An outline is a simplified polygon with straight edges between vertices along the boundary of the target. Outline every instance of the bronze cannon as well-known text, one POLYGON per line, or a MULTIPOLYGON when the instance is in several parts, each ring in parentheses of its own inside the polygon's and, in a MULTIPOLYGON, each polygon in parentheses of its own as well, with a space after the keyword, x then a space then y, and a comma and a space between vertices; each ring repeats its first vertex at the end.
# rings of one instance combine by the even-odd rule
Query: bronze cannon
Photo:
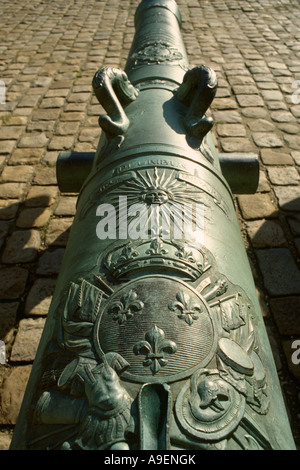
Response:
POLYGON ((208 110, 218 88, 215 72, 204 65, 190 69, 180 31, 181 17, 174 0, 142 0, 135 15, 136 32, 124 71, 109 67, 102 68, 94 76, 93 89, 106 114, 99 117, 101 136, 96 154, 60 153, 57 164, 57 178, 61 191, 79 191, 77 209, 49 313, 28 384, 10 449, 97 450, 239 450, 274 450, 295 448, 249 264, 234 207, 233 194, 255 192, 258 181, 258 163, 255 155, 218 154, 211 133, 213 122, 208 110))

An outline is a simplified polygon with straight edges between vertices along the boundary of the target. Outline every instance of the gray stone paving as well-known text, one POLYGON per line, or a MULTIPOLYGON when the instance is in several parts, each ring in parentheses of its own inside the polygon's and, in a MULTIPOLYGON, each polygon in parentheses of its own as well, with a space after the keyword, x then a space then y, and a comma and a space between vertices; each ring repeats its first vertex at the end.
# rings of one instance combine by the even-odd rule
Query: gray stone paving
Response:
MULTIPOLYGON (((134 33, 133 15, 139 0, 80 0, 73 2, 62 0, 1 0, 0 5, 0 85, 0 121, 0 240, 1 258, 0 283, 0 339, 5 341, 7 363, 0 366, 0 450, 8 447, 53 290, 75 209, 76 194, 59 194, 55 174, 55 161, 60 150, 94 151, 100 135, 97 119, 102 110, 92 92, 91 81, 95 71, 103 65, 124 67, 134 33)), ((219 150, 223 152, 255 152, 259 155, 262 170, 257 194, 236 196, 237 212, 257 287, 296 442, 300 448, 300 366, 291 362, 293 340, 300 339, 300 275, 299 268, 300 246, 300 187, 299 183, 300 145, 300 11, 298 0, 178 0, 183 19, 182 31, 191 66, 203 63, 212 67, 218 73, 219 89, 211 110, 215 122, 214 133, 219 150)))

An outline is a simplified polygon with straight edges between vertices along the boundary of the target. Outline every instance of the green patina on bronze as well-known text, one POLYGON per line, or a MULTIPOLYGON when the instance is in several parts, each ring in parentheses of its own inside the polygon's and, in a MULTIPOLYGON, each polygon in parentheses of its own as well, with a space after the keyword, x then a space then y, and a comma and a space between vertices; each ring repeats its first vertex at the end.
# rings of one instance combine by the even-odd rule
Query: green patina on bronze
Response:
POLYGON ((75 218, 54 295, 13 438, 11 449, 162 450, 195 449, 295 449, 272 356, 233 203, 232 193, 255 192, 258 179, 257 158, 252 155, 218 155, 210 132, 213 122, 207 111, 216 93, 217 81, 215 73, 203 64, 190 70, 180 31, 180 13, 174 0, 142 0, 135 16, 136 32, 125 71, 107 67, 98 71, 93 80, 94 92, 107 114, 98 118, 102 131, 96 154, 60 154, 57 170, 59 186, 62 191, 80 190, 75 218), (201 223, 195 230, 179 232, 179 209, 185 207, 194 228, 196 221, 194 206, 202 209, 201 223), (130 212, 136 203, 144 216, 130 212), (107 238, 103 238, 103 217, 106 218, 107 238), (164 223, 167 219, 170 232, 166 231, 164 223))

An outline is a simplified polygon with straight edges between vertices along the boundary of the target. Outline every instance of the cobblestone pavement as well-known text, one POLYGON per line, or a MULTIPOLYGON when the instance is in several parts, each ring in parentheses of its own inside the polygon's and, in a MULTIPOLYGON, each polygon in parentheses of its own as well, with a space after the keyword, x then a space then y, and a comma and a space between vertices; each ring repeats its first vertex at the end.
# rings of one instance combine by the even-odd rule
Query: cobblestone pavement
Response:
MULTIPOLYGON (((104 65, 124 67, 134 33, 133 15, 139 0, 1 0, 0 5, 1 24, 0 37, 0 167, 1 173, 0 200, 1 270, 0 339, 6 342, 6 364, 0 365, 0 449, 7 449, 50 302, 75 210, 76 194, 59 194, 55 173, 55 164, 58 153, 63 150, 95 151, 100 134, 97 120, 101 110, 92 92, 91 81, 96 70, 104 65)), ((257 152, 261 165, 261 178, 257 194, 236 196, 236 207, 258 290, 296 442, 300 447, 300 366, 292 363, 293 341, 300 339, 300 278, 299 265, 300 243, 300 189, 299 182, 300 148, 300 17, 299 0, 178 0, 183 19, 182 31, 191 66, 203 63, 212 67, 219 76, 219 90, 211 111, 215 120, 214 133, 219 150, 223 152, 257 152)))

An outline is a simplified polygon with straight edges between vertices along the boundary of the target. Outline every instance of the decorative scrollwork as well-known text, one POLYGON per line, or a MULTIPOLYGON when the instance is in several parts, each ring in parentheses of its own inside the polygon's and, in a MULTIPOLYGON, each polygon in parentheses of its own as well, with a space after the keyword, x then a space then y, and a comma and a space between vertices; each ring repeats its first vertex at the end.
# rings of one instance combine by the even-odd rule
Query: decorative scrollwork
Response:
POLYGON ((135 100, 138 95, 138 91, 129 81, 126 73, 116 68, 105 67, 96 72, 92 83, 97 99, 107 112, 107 115, 100 116, 99 121, 99 125, 106 133, 111 138, 119 135, 123 135, 127 130, 130 123, 124 111, 123 106, 135 100))
POLYGON ((168 42, 160 40, 156 40, 158 41, 148 42, 139 50, 135 52, 131 55, 130 59, 133 63, 133 67, 147 63, 148 64, 157 64, 167 62, 182 61, 183 57, 182 53, 174 47, 168 42))
POLYGON ((213 125, 213 122, 212 118, 206 116, 205 114, 215 96, 217 88, 217 80, 215 72, 207 66, 202 65, 188 71, 185 75, 182 83, 175 93, 175 97, 189 108, 184 120, 185 127, 189 135, 198 139, 202 140, 206 134, 210 131, 213 125))

